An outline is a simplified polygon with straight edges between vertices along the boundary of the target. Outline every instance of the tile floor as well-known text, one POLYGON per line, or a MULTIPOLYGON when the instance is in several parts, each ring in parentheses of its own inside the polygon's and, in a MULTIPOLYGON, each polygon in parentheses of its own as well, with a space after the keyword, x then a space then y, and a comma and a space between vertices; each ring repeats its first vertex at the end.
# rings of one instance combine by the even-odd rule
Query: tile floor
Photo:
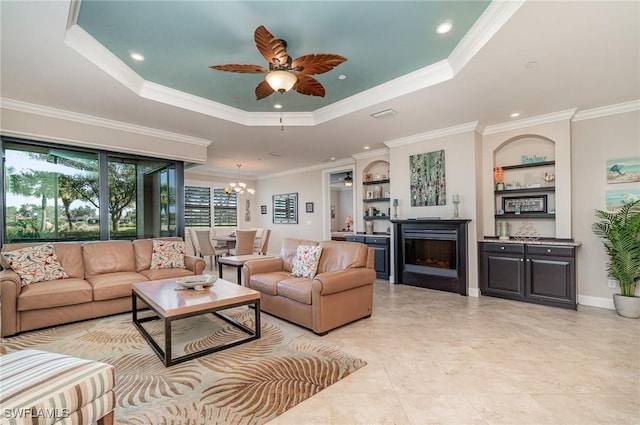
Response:
MULTIPOLYGON (((366 366, 274 419, 268 425, 440 424, 444 425, 487 424, 541 425, 640 424, 640 321, 619 317, 614 311, 590 307, 581 307, 575 311, 486 297, 474 298, 377 280, 375 284, 374 309, 372 317, 335 330, 322 338, 367 361, 366 366)), ((224 268, 225 279, 235 280, 235 270, 224 268)))

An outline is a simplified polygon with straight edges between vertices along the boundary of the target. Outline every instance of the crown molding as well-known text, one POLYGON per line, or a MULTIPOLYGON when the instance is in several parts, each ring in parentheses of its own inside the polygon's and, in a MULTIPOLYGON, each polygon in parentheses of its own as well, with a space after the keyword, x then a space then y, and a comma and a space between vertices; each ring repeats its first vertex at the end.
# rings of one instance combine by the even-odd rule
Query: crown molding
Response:
MULTIPOLYGON (((28 132, 16 131, 4 128, 0 128, 0 133, 3 136, 34 140, 78 147, 90 148, 100 150, 113 150, 115 147, 106 146, 101 143, 97 143, 85 140, 57 137, 46 134, 32 133, 28 132)), ((117 146, 117 152, 122 153, 126 153, 145 156, 151 158, 158 158, 158 151, 151 151, 123 146, 117 146)), ((191 163, 202 162, 202 158, 187 155, 163 154, 163 159, 168 159, 187 162, 191 163)))
POLYGON ((477 121, 467 123, 451 127, 441 129, 418 134, 401 138, 389 140, 384 142, 385 145, 390 148, 434 139, 459 134, 471 132, 476 130, 479 122, 477 121))
POLYGON ((385 148, 381 148, 376 150, 363 152, 354 154, 351 156, 356 160, 358 160, 382 156, 389 155, 389 148, 387 147, 385 148))
POLYGON ((578 108, 576 108, 566 110, 542 115, 534 117, 519 120, 506 123, 498 124, 485 127, 484 131, 481 133, 484 135, 492 134, 539 125, 565 120, 571 120, 578 108))
POLYGON ((312 171, 324 170, 329 168, 352 165, 356 162, 351 158, 345 158, 338 160, 334 161, 330 161, 330 163, 324 163, 307 167, 284 171, 282 172, 269 174, 261 176, 261 180, 265 179, 269 179, 302 173, 312 171))
POLYGON ((492 1, 478 19, 464 36, 448 57, 449 62, 453 71, 454 75, 458 73, 517 11, 525 2, 525 0, 515 0, 511 1, 492 1))
MULTIPOLYGON (((190 144, 198 146, 208 147, 213 141, 151 128, 97 117, 89 115, 42 106, 6 98, 0 98, 0 104, 2 108, 41 116, 95 126, 147 136, 169 140, 169 141, 190 144)), ((202 161, 198 158, 198 162, 202 161)))
POLYGON ((446 59, 374 87, 311 112, 289 113, 269 112, 249 112, 154 83, 143 79, 132 69, 85 31, 77 25, 80 1, 72 0, 70 9, 65 37, 65 43, 134 93, 141 97, 247 126, 280 126, 280 117, 285 117, 290 126, 314 126, 421 89, 429 87, 451 79, 460 71, 518 9, 524 2, 523 0, 491 2, 480 17, 446 59))
POLYGON ((601 107, 580 111, 576 113, 572 120, 574 122, 602 117, 624 113, 638 111, 640 110, 640 99, 627 102, 601 107))
POLYGON ((93 63, 123 85, 136 94, 140 95, 145 80, 141 77, 111 52, 80 27, 74 24, 68 26, 63 42, 88 60, 93 63))

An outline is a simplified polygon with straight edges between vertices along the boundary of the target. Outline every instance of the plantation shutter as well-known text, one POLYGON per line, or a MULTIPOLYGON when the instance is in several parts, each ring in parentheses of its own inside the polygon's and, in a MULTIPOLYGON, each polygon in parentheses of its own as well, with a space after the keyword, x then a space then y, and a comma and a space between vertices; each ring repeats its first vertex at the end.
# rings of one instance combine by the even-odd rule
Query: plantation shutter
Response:
POLYGON ((185 186, 185 226, 190 227, 211 227, 211 189, 208 187, 185 186))
POLYGON ((214 225, 217 227, 221 227, 228 226, 233 227, 237 226, 237 194, 234 192, 228 194, 222 189, 216 188, 214 191, 214 225))

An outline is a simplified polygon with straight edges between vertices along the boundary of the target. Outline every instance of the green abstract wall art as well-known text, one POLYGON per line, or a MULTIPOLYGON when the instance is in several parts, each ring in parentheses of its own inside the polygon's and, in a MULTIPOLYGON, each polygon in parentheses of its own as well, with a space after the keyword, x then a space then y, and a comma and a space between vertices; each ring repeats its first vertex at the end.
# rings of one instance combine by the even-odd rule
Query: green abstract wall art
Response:
POLYGON ((445 163, 445 151, 441 150, 427 153, 413 155, 409 156, 410 178, 411 206, 433 206, 446 205, 445 163))

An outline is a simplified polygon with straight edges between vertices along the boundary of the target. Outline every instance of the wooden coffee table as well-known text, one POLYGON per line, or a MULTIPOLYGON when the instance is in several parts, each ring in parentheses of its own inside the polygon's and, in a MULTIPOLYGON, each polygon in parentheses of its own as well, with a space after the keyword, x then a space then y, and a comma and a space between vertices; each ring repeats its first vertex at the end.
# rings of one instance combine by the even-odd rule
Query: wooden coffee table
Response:
POLYGON ((132 283, 132 306, 133 322, 154 351, 167 367, 179 363, 212 353, 260 338, 260 293, 254 290, 218 278, 212 286, 208 287, 203 291, 196 291, 192 289, 175 291, 178 284, 175 279, 165 279, 152 281, 132 283), (211 313, 247 333, 249 337, 237 340, 173 358, 171 350, 171 325, 174 320, 211 313), (253 306, 255 315, 255 329, 250 328, 220 311, 244 305, 253 306), (152 320, 162 320, 164 324, 164 350, 141 324, 152 320), (145 302, 157 315, 138 318, 137 298, 145 302))

